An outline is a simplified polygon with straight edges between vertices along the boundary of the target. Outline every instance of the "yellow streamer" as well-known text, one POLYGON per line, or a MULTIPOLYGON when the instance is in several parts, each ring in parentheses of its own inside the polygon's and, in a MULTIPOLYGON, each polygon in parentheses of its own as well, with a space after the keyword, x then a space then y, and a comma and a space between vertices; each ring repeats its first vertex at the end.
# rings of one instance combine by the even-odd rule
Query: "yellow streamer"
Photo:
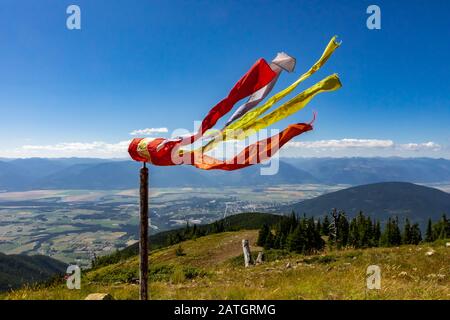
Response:
POLYGON ((254 120, 269 109, 276 103, 283 98, 289 94, 302 82, 308 78, 317 71, 324 65, 334 52, 340 45, 336 40, 338 36, 334 36, 329 42, 322 55, 318 61, 305 73, 298 79, 288 87, 268 99, 266 103, 246 113, 246 114, 236 121, 227 126, 225 129, 235 130, 244 127, 248 123, 254 120))
POLYGON ((324 79, 307 89, 290 100, 263 117, 236 130, 227 129, 218 137, 203 147, 201 152, 206 152, 212 149, 219 142, 232 139, 241 140, 255 133, 259 130, 266 128, 275 123, 303 109, 318 93, 334 91, 342 87, 340 80, 337 74, 334 74, 324 79))

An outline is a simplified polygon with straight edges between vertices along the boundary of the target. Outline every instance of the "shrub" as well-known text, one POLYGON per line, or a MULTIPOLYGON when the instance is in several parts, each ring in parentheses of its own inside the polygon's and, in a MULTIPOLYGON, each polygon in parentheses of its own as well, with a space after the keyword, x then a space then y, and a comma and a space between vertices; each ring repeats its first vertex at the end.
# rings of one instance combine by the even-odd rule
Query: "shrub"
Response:
POLYGON ((178 284, 183 282, 187 279, 186 278, 184 271, 181 267, 176 267, 174 270, 173 274, 171 276, 171 282, 174 284, 178 284))
POLYGON ((179 245, 176 250, 175 253, 177 257, 184 256, 187 254, 185 253, 183 247, 182 249, 181 245, 179 245))

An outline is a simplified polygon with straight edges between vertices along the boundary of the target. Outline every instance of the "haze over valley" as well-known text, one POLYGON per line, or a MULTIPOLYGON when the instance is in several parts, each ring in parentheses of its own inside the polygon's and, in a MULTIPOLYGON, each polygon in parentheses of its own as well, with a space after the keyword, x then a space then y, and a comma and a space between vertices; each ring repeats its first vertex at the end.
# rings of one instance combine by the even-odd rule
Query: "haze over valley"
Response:
MULTIPOLYGON (((232 214, 244 212, 260 212, 285 213, 295 209, 299 212, 319 216, 336 205, 352 214, 359 210, 367 210, 369 214, 385 218, 390 214, 400 213, 422 223, 429 217, 439 215, 443 212, 423 212, 412 209, 408 202, 412 195, 395 196, 399 200, 394 204, 382 201, 389 200, 389 193, 380 193, 377 199, 379 206, 368 206, 368 193, 358 193, 355 206, 347 208, 348 193, 339 194, 333 192, 354 186, 389 181, 406 181, 437 188, 446 192, 429 192, 429 188, 413 188, 408 184, 394 186, 393 190, 401 188, 436 202, 436 197, 442 200, 432 210, 439 211, 450 209, 450 203, 447 198, 450 187, 450 160, 420 158, 414 159, 390 158, 319 158, 315 159, 281 159, 279 174, 272 176, 260 176, 258 166, 235 172, 206 172, 187 167, 163 168, 151 167, 150 174, 151 191, 150 197, 151 234, 184 226, 188 220, 190 224, 206 224, 232 214), (324 194, 337 195, 329 201, 319 196, 324 194), (301 201, 314 198, 314 202, 303 203, 301 201)), ((95 256, 106 254, 133 244, 137 239, 138 207, 137 179, 139 165, 130 161, 95 159, 34 159, 0 160, 0 252, 8 254, 42 254, 68 263, 75 262, 87 266, 95 256)), ((378 190, 389 191, 382 184, 378 190)))

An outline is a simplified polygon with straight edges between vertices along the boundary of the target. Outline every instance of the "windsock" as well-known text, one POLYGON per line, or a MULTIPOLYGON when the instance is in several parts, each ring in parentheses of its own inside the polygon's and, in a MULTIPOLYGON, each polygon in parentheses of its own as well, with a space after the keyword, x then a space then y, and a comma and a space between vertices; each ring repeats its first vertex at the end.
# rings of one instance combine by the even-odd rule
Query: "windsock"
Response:
POLYGON ((233 122, 241 117, 250 110, 257 106, 261 101, 265 99, 272 90, 276 83, 282 71, 285 70, 289 72, 293 72, 296 64, 296 59, 290 56, 283 52, 281 52, 274 58, 270 64, 271 69, 276 73, 276 75, 269 84, 257 91, 251 95, 246 103, 240 106, 228 120, 225 126, 226 126, 233 122))
POLYGON ((291 73, 295 66, 295 59, 284 53, 279 53, 270 65, 263 59, 259 59, 250 69, 233 87, 226 98, 213 107, 204 119, 198 132, 187 137, 171 139, 159 138, 154 139, 146 138, 137 138, 132 140, 128 150, 131 157, 136 161, 145 162, 160 166, 184 165, 191 165, 204 170, 236 170, 268 160, 272 156, 284 145, 293 138, 313 129, 312 125, 314 120, 309 123, 299 123, 290 125, 280 133, 266 139, 261 140, 248 146, 232 159, 220 160, 206 154, 222 141, 235 140, 241 140, 303 109, 314 97, 320 93, 335 91, 342 86, 337 74, 330 75, 297 95, 265 115, 270 108, 293 91, 302 82, 311 76, 325 64, 334 52, 340 45, 334 36, 328 44, 319 60, 306 72, 299 77, 294 83, 272 96, 263 104, 258 106, 271 92, 283 69, 291 73), (229 112, 238 101, 247 97, 247 102, 240 106, 229 119, 223 129, 211 137, 206 132, 212 128, 220 118, 229 112), (181 147, 194 143, 201 138, 209 138, 208 142, 196 150, 185 150, 181 147))

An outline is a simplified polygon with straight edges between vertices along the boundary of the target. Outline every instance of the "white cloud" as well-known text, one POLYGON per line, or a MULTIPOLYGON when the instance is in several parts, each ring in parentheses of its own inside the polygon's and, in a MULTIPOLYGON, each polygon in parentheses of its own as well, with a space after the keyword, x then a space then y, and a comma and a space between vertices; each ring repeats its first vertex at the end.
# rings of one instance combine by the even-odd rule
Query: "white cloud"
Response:
POLYGON ((322 157, 346 157, 350 156, 372 157, 376 156, 383 157, 388 156, 411 157, 423 156, 424 157, 449 157, 449 150, 434 142, 414 143, 397 143, 392 140, 370 139, 358 139, 346 138, 348 139, 330 140, 306 141, 299 141, 289 142, 281 152, 282 156, 291 157, 303 157, 307 156, 322 157))
MULTIPOLYGON (((346 139, 340 139, 309 141, 293 141, 288 143, 281 150, 280 156, 291 157, 350 157, 354 156, 369 157, 383 157, 388 156, 411 157, 439 157, 450 158, 450 148, 431 141, 427 142, 396 143, 392 140, 372 139, 360 139, 348 138, 346 139)), ((0 150, 0 157, 20 158, 35 157, 46 157, 50 158, 67 157, 115 158, 130 158, 127 151, 130 140, 116 142, 115 144, 102 141, 84 142, 65 142, 53 144, 45 144, 37 145, 29 144, 8 150, 0 150)), ((230 141, 222 143, 208 153, 218 158, 230 158, 238 153, 246 146, 257 141, 249 138, 247 141, 230 141)), ((200 145, 195 144, 192 148, 198 148, 200 145)), ((254 139, 262 139, 263 137, 256 138, 254 139)))
POLYGON ((301 141, 290 142, 286 145, 289 147, 302 148, 357 148, 389 148, 394 146, 394 142, 391 140, 364 139, 341 139, 339 140, 330 140, 308 141, 303 142, 301 141))
POLYGON ((25 145, 12 150, 1 152, 0 154, 9 157, 48 157, 52 158, 59 157, 88 157, 111 158, 115 158, 128 157, 127 149, 130 142, 129 140, 125 141, 121 141, 116 143, 109 143, 100 141, 88 142, 66 142, 54 144, 42 145, 25 145))
POLYGON ((427 150, 432 150, 437 151, 441 149, 441 147, 439 144, 429 141, 431 142, 421 143, 411 143, 403 144, 399 145, 399 148, 406 150, 414 151, 427 150))
POLYGON ((151 135, 157 133, 168 133, 168 128, 162 127, 160 128, 148 128, 136 130, 130 132, 130 135, 136 136, 139 135, 143 135, 141 136, 147 135, 151 135))
POLYGON ((62 143, 51 145, 23 145, 21 149, 34 151, 36 150, 55 151, 85 151, 100 150, 110 152, 119 152, 125 150, 130 142, 131 141, 124 141, 114 144, 96 141, 94 142, 87 143, 77 142, 62 143))

